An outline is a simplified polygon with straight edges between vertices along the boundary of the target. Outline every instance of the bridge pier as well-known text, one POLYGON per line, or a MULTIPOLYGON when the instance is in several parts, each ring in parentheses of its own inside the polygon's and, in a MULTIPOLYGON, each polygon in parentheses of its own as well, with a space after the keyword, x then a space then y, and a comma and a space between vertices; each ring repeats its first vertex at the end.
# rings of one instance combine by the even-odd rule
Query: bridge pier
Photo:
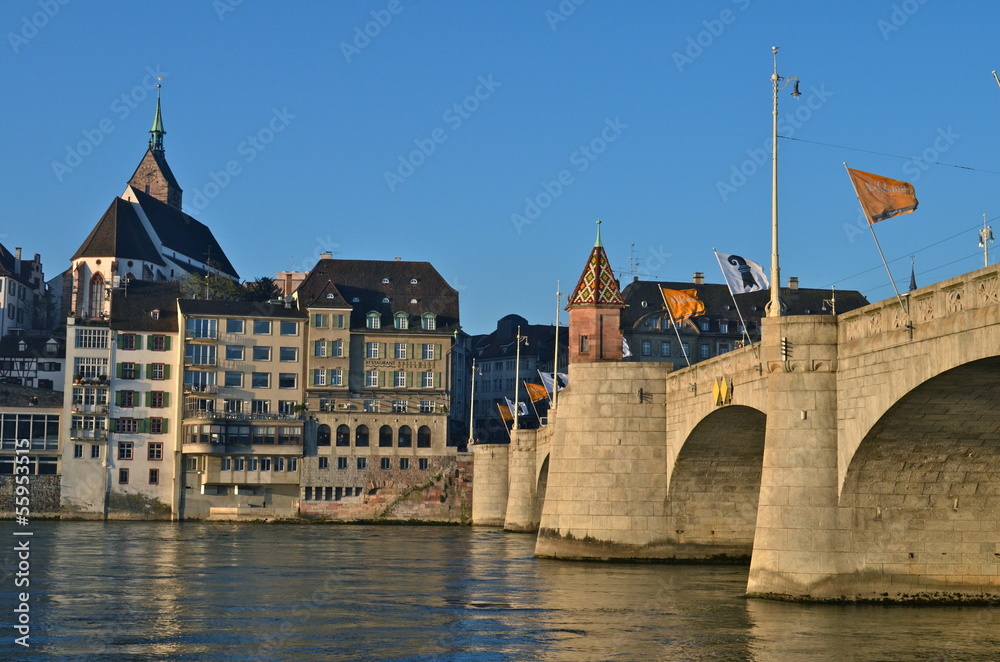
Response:
POLYGON ((767 384, 767 420, 757 520, 748 585, 748 595, 801 599, 832 598, 830 583, 846 568, 845 536, 838 519, 837 318, 832 316, 764 318, 762 332, 762 362, 767 384))
POLYGON ((475 444, 470 447, 474 457, 474 478, 472 508, 472 524, 484 526, 503 526, 506 514, 509 490, 508 467, 509 446, 505 444, 475 444))
POLYGON ((538 530, 541 512, 541 505, 536 491, 537 437, 542 429, 520 429, 511 431, 511 438, 509 456, 509 493, 504 524, 504 530, 519 532, 534 532, 538 530))

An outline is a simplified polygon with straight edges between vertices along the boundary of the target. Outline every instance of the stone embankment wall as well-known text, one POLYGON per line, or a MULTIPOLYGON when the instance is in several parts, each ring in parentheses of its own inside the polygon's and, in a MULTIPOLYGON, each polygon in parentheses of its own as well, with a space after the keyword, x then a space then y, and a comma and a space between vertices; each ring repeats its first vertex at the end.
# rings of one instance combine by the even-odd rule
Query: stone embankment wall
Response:
MULTIPOLYGON (((58 517, 60 512, 61 477, 57 475, 31 475, 29 482, 30 489, 29 496, 29 520, 33 517, 58 517)), ((15 476, 11 475, 0 476, 0 518, 12 518, 16 515, 15 476)))

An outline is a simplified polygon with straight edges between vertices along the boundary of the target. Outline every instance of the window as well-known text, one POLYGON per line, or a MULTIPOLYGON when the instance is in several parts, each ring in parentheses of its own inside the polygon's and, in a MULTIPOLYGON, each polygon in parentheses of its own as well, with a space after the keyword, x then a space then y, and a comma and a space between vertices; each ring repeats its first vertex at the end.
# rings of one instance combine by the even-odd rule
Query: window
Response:
POLYGON ((149 337, 149 349, 156 351, 166 351, 169 346, 167 337, 163 335, 153 335, 149 337))
POLYGON ((688 342, 683 342, 682 345, 682 349, 684 354, 688 356, 690 356, 690 347, 688 342))
POLYGON ((312 320, 313 318, 313 328, 326 328, 328 323, 328 315, 324 314, 314 314, 312 320))
POLYGON ((260 471, 271 471, 272 461, 270 457, 260 457, 260 471))
POLYGON ((244 361, 244 351, 246 349, 242 346, 231 346, 226 346, 225 355, 226 360, 231 361, 244 361))
POLYGON ((329 457, 318 457, 318 468, 322 470, 323 469, 329 469, 329 457))
POLYGON ((720 333, 728 333, 729 331, 729 325, 728 321, 720 321, 719 324, 719 329, 720 333))
POLYGON ((138 379, 137 365, 135 363, 127 362, 119 364, 119 378, 125 380, 138 379))
POLYGON ((378 447, 392 447, 393 432, 392 428, 387 425, 382 425, 379 431, 378 447))
POLYGON ((412 429, 408 426, 404 425, 399 428, 397 439, 397 445, 400 447, 412 447, 412 429))
POLYGON ((707 319, 701 319, 699 324, 701 331, 706 332, 710 330, 710 321, 707 319))
POLYGON ((298 322, 292 321, 281 321, 279 325, 279 333, 283 336, 293 336, 298 335, 298 322))
POLYGON ((436 330, 436 316, 432 313, 426 313, 421 317, 422 327, 425 330, 436 330))
POLYGON ((151 442, 148 446, 147 459, 153 461, 162 460, 163 456, 162 452, 163 444, 158 442, 151 442))
POLYGON ((251 412, 257 414, 265 414, 270 412, 270 400, 264 399, 253 399, 251 402, 251 412))
POLYGON ((343 340, 336 340, 331 342, 330 347, 330 357, 343 357, 344 355, 343 349, 344 345, 343 340))
POLYGON ((91 456, 90 454, 91 459, 96 459, 100 458, 100 454, 101 448, 99 445, 92 444, 91 447, 91 456))
POLYGON ((273 426, 258 426, 253 428, 252 444, 264 444, 273 445, 275 442, 275 438, 276 428, 273 426))
POLYGON ((391 404, 392 412, 397 413, 406 413, 407 409, 407 400, 393 400, 391 404))
POLYGON ((421 400, 419 404, 419 409, 420 413, 434 413, 434 402, 430 400, 421 400))
POLYGON ((331 317, 332 326, 334 326, 337 328, 345 328, 345 314, 338 314, 331 317))
POLYGON ((292 389, 296 388, 297 382, 297 373, 279 373, 278 387, 282 389, 292 389))
POLYGON ((152 380, 161 380, 165 379, 167 374, 165 364, 161 363, 154 363, 150 364, 149 377, 152 380))
POLYGON ((369 446, 369 428, 363 424, 357 427, 355 431, 355 446, 360 447, 365 447, 369 446))
POLYGON ((397 312, 394 316, 394 326, 396 329, 403 330, 408 329, 409 323, 409 317, 407 313, 403 312, 397 312))
POLYGON ((133 442, 119 442, 118 447, 118 452, 117 456, 119 460, 132 460, 133 456, 134 446, 133 442))
POLYGON ((86 357, 76 357, 74 360, 74 373, 79 374, 82 379, 96 379, 101 376, 107 376, 108 372, 108 358, 86 357))
POLYGON ((198 471, 198 457, 187 456, 185 459, 185 471, 198 471))
POLYGON ((129 480, 129 469, 123 468, 119 469, 118 476, 118 484, 128 484, 129 480))
POLYGON ((246 471, 246 462, 244 457, 235 457, 234 470, 237 471, 246 471))
POLYGON ((125 408, 134 408, 135 392, 130 390, 126 390, 124 391, 119 391, 117 394, 118 405, 125 408))
POLYGON ((270 373, 254 372, 251 379, 252 388, 256 389, 269 388, 270 386, 270 373))
POLYGON ((217 332, 217 320, 213 319, 209 319, 189 318, 186 323, 186 332, 188 338, 216 338, 217 332))
POLYGON ((184 381, 187 389, 196 392, 206 391, 215 385, 216 372, 194 371, 186 371, 184 381))
POLYGON ((252 324, 252 332, 256 335, 271 335, 271 320, 254 320, 252 324))
POLYGON ((224 412, 229 413, 243 413, 243 401, 239 399, 225 399, 223 402, 224 407, 223 408, 224 412))
POLYGON ((651 341, 641 341, 641 356, 651 356, 651 341))
POLYGON ((225 380, 224 385, 227 387, 236 387, 238 388, 243 386, 243 372, 227 371, 225 374, 225 380))
POLYGON ((147 406, 154 408, 162 408, 166 406, 167 396, 165 392, 161 391, 150 391, 147 396, 147 406))
POLYGON ((155 485, 159 483, 159 469, 149 469, 149 484, 155 485))
POLYGON ((581 335, 580 338, 580 350, 579 348, 580 353, 589 353, 589 337, 586 335, 581 335))
POLYGON ((424 343, 422 346, 422 360, 433 360, 435 357, 435 349, 433 344, 428 343, 424 343))
POLYGON ((297 348, 293 347, 280 347, 279 350, 279 361, 288 362, 293 362, 297 361, 297 348))
POLYGON ((356 460, 356 465, 358 470, 363 470, 367 468, 367 458, 363 457, 358 457, 356 460))
POLYGON ((278 471, 285 471, 285 463, 283 457, 278 456, 273 459, 273 470, 277 472, 278 471))
POLYGON ((335 442, 338 447, 345 447, 350 446, 350 428, 344 424, 340 424, 337 428, 335 442))
POLYGON ((328 372, 329 382, 330 386, 343 386, 342 369, 333 369, 328 372))
POLYGON ((108 349, 108 339, 109 333, 107 329, 76 329, 75 334, 75 347, 79 348, 96 349, 108 349))
POLYGON ((232 458, 228 456, 223 456, 220 461, 220 471, 232 471, 232 458))
POLYGON ((703 359, 709 358, 710 354, 710 349, 708 344, 700 344, 699 347, 699 357, 703 359))
POLYGON ((83 457, 83 444, 74 444, 74 452, 73 457, 78 459, 83 457))
POLYGON ((429 465, 429 462, 427 458, 420 458, 418 461, 418 468, 421 470, 427 470, 429 465))
POLYGON ((431 429, 427 426, 422 426, 418 429, 417 436, 417 448, 431 448, 431 429))
POLYGON ((379 312, 372 311, 367 314, 366 319, 366 327, 370 329, 379 329, 381 326, 381 316, 379 312))
POLYGON ((278 400, 278 412, 283 415, 289 415, 293 414, 296 405, 296 401, 290 400, 278 400))
POLYGON ((292 472, 297 471, 297 458, 293 457, 289 457, 288 462, 287 471, 292 472))
POLYGON ((254 346, 252 350, 252 357, 253 361, 271 361, 271 348, 266 346, 254 346))
POLYGON ((327 342, 324 340, 315 340, 314 343, 314 357, 325 357, 327 354, 327 342))
POLYGON ((730 351, 730 347, 729 343, 720 343, 718 346, 717 353, 722 354, 726 353, 730 351))
POLYGON ((312 386, 326 386, 326 370, 321 368, 319 369, 314 369, 312 372, 312 386))
POLYGON ((422 387, 427 388, 434 388, 434 372, 423 372, 421 378, 421 383, 422 387))
POLYGON ((331 430, 329 425, 321 424, 317 428, 317 446, 331 446, 331 430))
POLYGON ((245 334, 245 324, 243 319, 226 319, 226 333, 231 334, 245 334))
POLYGON ((670 342, 666 341, 660 341, 660 355, 664 357, 669 357, 671 348, 670 346, 670 342))
POLYGON ((379 358, 379 343, 375 342, 367 342, 366 345, 366 358, 375 359, 379 358))
POLYGON ((374 412, 380 412, 379 401, 375 399, 365 399, 364 402, 364 411, 369 413, 374 412))
POLYGON ((149 432, 152 434, 164 434, 167 430, 166 420, 161 417, 153 417, 149 419, 149 432))
POLYGON ((379 387, 379 375, 378 371, 365 371, 365 385, 369 387, 379 387))
POLYGON ((338 470, 347 470, 348 461, 347 463, 348 457, 338 457, 337 460, 338 460, 337 465, 338 470))
POLYGON ((119 349, 126 350, 136 350, 137 335, 133 333, 125 333, 118 336, 119 344, 119 349))
POLYGON ((258 471, 259 466, 258 465, 258 458, 254 456, 247 457, 247 471, 258 471))
POLYGON ((401 388, 406 386, 406 372, 402 371, 394 371, 394 379, 393 383, 394 387, 401 388))
POLYGON ((386 470, 390 469, 391 463, 390 458, 384 457, 380 460, 380 467, 382 470, 386 470))
POLYGON ((133 418, 118 418, 116 421, 116 425, 115 432, 124 433, 134 433, 138 431, 138 420, 133 418))
POLYGON ((188 365, 209 366, 215 365, 216 361, 216 347, 213 345, 188 345, 185 350, 185 361, 188 365))
POLYGON ((408 470, 409 468, 409 458, 400 458, 399 465, 400 470, 408 470))

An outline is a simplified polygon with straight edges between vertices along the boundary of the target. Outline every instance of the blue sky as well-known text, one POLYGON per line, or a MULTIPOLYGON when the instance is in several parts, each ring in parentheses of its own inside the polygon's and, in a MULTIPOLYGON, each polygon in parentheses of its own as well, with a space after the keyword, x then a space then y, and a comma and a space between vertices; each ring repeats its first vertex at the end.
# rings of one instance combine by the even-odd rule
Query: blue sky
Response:
POLYGON ((640 277, 687 281, 696 270, 722 283, 711 248, 770 264, 771 45, 780 45, 779 74, 801 78, 801 99, 781 93, 782 134, 780 163, 782 276, 799 276, 802 286, 859 289, 873 302, 893 295, 842 164, 914 183, 920 209, 875 226, 898 281, 908 281, 911 252, 921 285, 981 267, 976 226, 999 215, 1000 91, 990 72, 1000 66, 997 38, 1000 3, 937 0, 810 2, 740 0, 629 2, 562 0, 490 3, 418 0, 266 3, 253 0, 192 0, 178 3, 9 0, 0 5, 4 98, 0 243, 42 254, 48 276, 57 274, 128 179, 145 150, 155 102, 153 75, 162 75, 166 155, 185 193, 185 210, 211 227, 243 278, 311 267, 322 250, 341 258, 429 260, 461 294, 463 326, 471 333, 488 332, 500 316, 516 311, 535 323, 553 322, 556 280, 571 291, 593 244, 598 217, 611 263, 629 281, 635 255, 640 277))

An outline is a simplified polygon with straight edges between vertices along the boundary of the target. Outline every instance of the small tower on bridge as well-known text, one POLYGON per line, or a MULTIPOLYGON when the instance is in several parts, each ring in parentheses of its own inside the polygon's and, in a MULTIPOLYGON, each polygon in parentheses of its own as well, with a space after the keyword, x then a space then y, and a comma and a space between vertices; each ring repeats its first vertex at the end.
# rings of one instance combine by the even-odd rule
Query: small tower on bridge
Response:
POLYGON ((597 239, 586 266, 570 298, 566 309, 569 313, 569 363, 580 363, 608 361, 621 361, 623 356, 622 334, 620 329, 621 310, 627 307, 601 241, 600 220, 598 220, 597 239))

